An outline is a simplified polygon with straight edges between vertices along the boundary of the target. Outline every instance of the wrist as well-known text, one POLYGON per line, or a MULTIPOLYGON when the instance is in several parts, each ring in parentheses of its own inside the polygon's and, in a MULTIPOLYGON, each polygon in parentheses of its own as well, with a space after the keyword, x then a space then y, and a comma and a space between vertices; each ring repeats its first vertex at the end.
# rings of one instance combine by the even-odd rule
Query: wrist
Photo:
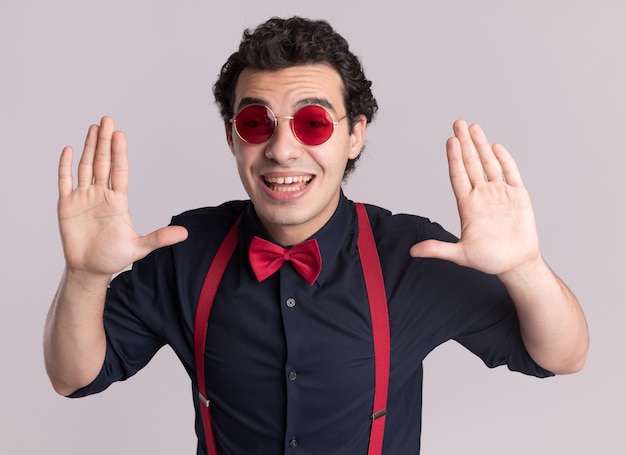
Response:
POLYGON ((500 280, 508 287, 513 286, 525 286, 537 282, 537 280, 547 274, 552 275, 552 272, 540 254, 538 256, 521 264, 510 270, 497 275, 500 280))
POLYGON ((63 278, 64 285, 75 288, 80 288, 84 290, 90 290, 94 292, 101 292, 102 290, 107 288, 111 279, 112 275, 91 272, 83 270, 79 270, 66 267, 63 278))

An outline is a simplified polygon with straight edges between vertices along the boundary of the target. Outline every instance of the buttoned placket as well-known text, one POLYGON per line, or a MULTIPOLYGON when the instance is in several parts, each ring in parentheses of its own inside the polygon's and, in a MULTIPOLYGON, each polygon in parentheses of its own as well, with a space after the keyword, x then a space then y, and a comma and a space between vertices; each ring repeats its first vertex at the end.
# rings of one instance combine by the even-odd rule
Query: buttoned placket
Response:
MULTIPOLYGON (((381 454, 384 431, 389 373, 389 327, 384 283, 374 239, 364 205, 357 204, 357 209, 360 229, 357 242, 364 273, 371 316, 374 341, 376 375, 374 394, 374 412, 371 416, 372 424, 368 451, 368 455, 381 454)), ((239 218, 231 228, 220 246, 205 278, 198 302, 194 327, 194 353, 196 364, 198 391, 200 400, 206 402, 201 411, 205 437, 209 454, 217 454, 216 443, 212 429, 211 412, 206 399, 204 371, 205 348, 208 320, 217 288, 229 259, 237 246, 239 218)), ((315 299, 302 289, 307 289, 297 282, 301 278, 292 267, 283 267, 280 272, 280 306, 287 350, 286 351, 286 370, 295 374, 296 362, 305 360, 307 354, 305 350, 307 331, 301 329, 305 326, 301 312, 293 310, 308 299, 312 303, 315 299)), ((293 379, 286 379, 287 386, 286 421, 285 435, 292 434, 295 429, 302 428, 307 422, 297 422, 298 417, 304 420, 303 413, 298 413, 298 404, 302 405, 302 391, 297 387, 289 387, 290 383, 295 386, 297 376, 291 375, 293 379)), ((285 453, 292 453, 299 443, 297 436, 285 437, 285 453)))
POLYGON ((286 346, 287 355, 285 361, 286 403, 285 453, 293 453, 300 442, 298 438, 301 423, 299 420, 303 415, 301 395, 302 391, 298 376, 299 365, 303 355, 304 335, 303 313, 300 307, 309 303, 306 296, 309 286, 290 264, 286 264, 279 270, 281 310, 286 346))

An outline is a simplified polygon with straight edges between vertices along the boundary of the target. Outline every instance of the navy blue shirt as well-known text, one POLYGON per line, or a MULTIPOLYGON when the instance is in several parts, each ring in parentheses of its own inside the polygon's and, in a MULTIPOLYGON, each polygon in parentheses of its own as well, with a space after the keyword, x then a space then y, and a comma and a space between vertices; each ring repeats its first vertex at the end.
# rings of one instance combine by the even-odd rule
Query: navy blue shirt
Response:
MULTIPOLYGON (((356 242, 358 229, 354 204, 342 195, 339 206, 327 224, 315 236, 320 246, 323 266, 318 280, 311 286, 287 263, 265 282, 257 282, 246 255, 254 234, 272 241, 248 201, 233 201, 214 208, 197 209, 174 217, 172 223, 189 229, 187 241, 156 251, 111 281, 105 308, 105 328, 107 335, 107 354, 101 373, 92 383, 72 396, 81 396, 102 391, 113 382, 127 379, 144 366, 162 346, 169 343, 195 383, 193 332, 195 311, 202 283, 215 252, 239 213, 244 212, 240 228, 240 243, 229 264, 217 292, 209 323, 206 348, 206 378, 219 454, 367 454, 374 389, 373 343, 368 301, 356 242)), ((383 454, 418 454, 420 446, 423 360, 439 344, 454 339, 479 356, 490 367, 506 364, 512 370, 541 377, 552 375, 532 361, 523 344, 514 306, 499 279, 443 260, 411 258, 408 252, 413 243, 432 238, 454 242, 456 238, 425 218, 408 215, 393 215, 382 208, 367 206, 385 281, 390 322, 391 356, 389 391, 383 454)), ((195 386, 193 390, 199 454, 207 453, 195 386)))

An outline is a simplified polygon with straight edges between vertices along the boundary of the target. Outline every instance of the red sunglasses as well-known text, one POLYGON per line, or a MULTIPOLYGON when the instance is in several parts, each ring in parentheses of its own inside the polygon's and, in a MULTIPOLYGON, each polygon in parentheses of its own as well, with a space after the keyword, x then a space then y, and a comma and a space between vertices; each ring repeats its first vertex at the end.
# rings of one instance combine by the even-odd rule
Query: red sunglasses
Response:
POLYGON ((275 132, 279 119, 289 119, 293 134, 303 144, 312 146, 324 143, 332 136, 335 126, 348 115, 335 121, 330 113, 323 107, 319 105, 307 105, 297 110, 293 116, 285 116, 277 117, 268 106, 257 104, 251 104, 239 111, 230 121, 235 127, 237 134, 243 141, 253 144, 260 144, 269 140, 275 132))

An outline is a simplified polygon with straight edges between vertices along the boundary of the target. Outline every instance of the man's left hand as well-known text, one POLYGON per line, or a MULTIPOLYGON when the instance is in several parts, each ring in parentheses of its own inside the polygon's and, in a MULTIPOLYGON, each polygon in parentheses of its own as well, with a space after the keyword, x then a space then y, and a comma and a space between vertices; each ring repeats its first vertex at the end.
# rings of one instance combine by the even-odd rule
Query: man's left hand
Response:
POLYGON ((480 126, 476 124, 468 126, 464 120, 458 120, 453 124, 454 136, 449 138, 446 145, 451 184, 457 201, 461 225, 460 240, 456 243, 427 240, 413 246, 409 253, 415 257, 430 257, 444 259, 491 274, 500 275, 541 261, 537 232, 530 198, 524 186, 516 164, 506 149, 500 144, 490 145, 480 126))

